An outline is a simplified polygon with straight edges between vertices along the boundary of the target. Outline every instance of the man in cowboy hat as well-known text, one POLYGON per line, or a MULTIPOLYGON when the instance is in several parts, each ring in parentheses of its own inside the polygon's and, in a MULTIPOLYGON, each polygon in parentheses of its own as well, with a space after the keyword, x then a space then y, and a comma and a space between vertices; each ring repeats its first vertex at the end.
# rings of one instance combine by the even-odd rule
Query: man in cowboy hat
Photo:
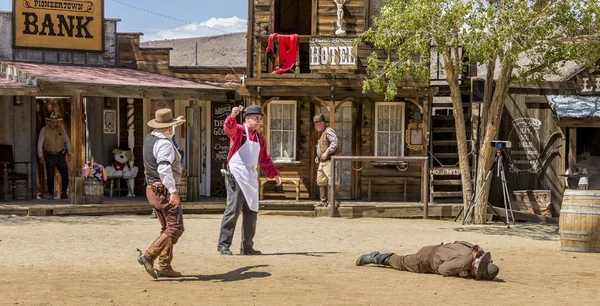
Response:
POLYGON ((55 169, 56 167, 61 175, 62 189, 60 197, 64 199, 68 198, 67 192, 68 184, 68 168, 67 163, 70 159, 71 144, 68 136, 64 128, 59 124, 63 120, 54 111, 46 121, 46 126, 41 129, 38 140, 37 147, 37 152, 40 163, 45 164, 47 176, 48 199, 54 199, 54 183, 55 169))
POLYGON ((227 193, 227 205, 223 216, 217 250, 223 255, 232 255, 230 249, 239 213, 243 209, 242 236, 240 255, 260 255, 260 251, 254 249, 253 243, 259 206, 258 183, 258 166, 262 169, 266 176, 276 180, 277 186, 281 185, 280 173, 273 163, 267 151, 267 147, 264 138, 258 131, 264 118, 261 108, 256 105, 251 105, 244 110, 243 119, 243 125, 238 124, 236 118, 243 107, 233 107, 231 113, 224 122, 224 131, 230 139, 230 147, 227 159, 228 165, 225 182, 227 193))
POLYGON ((172 141, 175 126, 185 122, 182 116, 174 119, 171 109, 160 109, 155 112, 155 119, 148 121, 148 126, 155 129, 144 139, 143 149, 144 171, 147 184, 146 195, 149 203, 155 211, 161 225, 161 232, 157 239, 153 242, 144 253, 138 256, 138 261, 153 278, 164 277, 180 277, 181 273, 174 271, 171 265, 173 257, 173 246, 184 232, 183 218, 180 203, 180 199, 177 193, 176 184, 180 182, 183 168, 180 162, 181 158, 172 141), (156 270, 154 266, 154 261, 158 258, 156 270))
MULTIPOLYGON (((315 161, 318 165, 317 176, 317 185, 319 186, 320 196, 320 202, 317 206, 328 206, 328 185, 331 184, 331 162, 330 157, 340 152, 341 150, 339 143, 338 137, 333 129, 326 126, 324 114, 320 113, 314 116, 313 121, 315 129, 320 133, 320 136, 316 148, 316 154, 315 161)), ((333 200, 333 196, 329 196, 329 200, 333 200)))
POLYGON ((391 267, 398 270, 420 273, 433 273, 448 276, 473 277, 477 280, 492 280, 497 276, 499 269, 491 259, 491 253, 485 252, 479 246, 463 241, 456 241, 453 243, 428 246, 422 248, 415 254, 403 256, 392 253, 382 254, 376 251, 359 257, 356 262, 356 266, 362 266, 366 264, 377 264, 391 267))

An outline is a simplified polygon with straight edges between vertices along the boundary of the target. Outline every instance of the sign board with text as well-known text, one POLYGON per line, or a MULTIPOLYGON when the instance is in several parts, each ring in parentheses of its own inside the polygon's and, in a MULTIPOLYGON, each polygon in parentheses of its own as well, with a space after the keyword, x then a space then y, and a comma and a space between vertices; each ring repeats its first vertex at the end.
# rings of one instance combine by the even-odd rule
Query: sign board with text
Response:
POLYGON ((337 38, 325 39, 320 39, 314 38, 310 40, 310 70, 355 70, 357 67, 357 48, 352 39, 337 38))
POLYGON ((71 50, 98 52, 104 52, 104 0, 13 0, 13 43, 15 48, 37 48, 71 50))

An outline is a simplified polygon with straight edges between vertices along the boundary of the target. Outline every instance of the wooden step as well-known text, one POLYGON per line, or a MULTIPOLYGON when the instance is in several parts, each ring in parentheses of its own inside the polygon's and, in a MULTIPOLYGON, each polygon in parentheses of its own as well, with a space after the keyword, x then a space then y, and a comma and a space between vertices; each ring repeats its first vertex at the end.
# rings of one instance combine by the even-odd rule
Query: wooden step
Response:
POLYGON ((433 140, 433 146, 456 146, 457 144, 457 140, 433 140))
POLYGON ((455 127, 436 127, 432 128, 433 133, 434 132, 441 133, 455 133, 456 129, 455 127))
POLYGON ((459 158, 458 153, 434 153, 433 151, 432 155, 436 158, 438 159, 443 158, 456 158, 457 160, 458 156, 459 158))
POLYGON ((431 182, 433 182, 433 185, 462 185, 462 181, 461 180, 457 180, 439 179, 435 179, 431 182))
POLYGON ((433 197, 456 197, 458 198, 463 196, 463 195, 462 191, 440 191, 436 192, 432 192, 433 197))
POLYGON ((431 117, 432 119, 432 121, 439 120, 453 120, 455 119, 453 115, 436 115, 431 117))

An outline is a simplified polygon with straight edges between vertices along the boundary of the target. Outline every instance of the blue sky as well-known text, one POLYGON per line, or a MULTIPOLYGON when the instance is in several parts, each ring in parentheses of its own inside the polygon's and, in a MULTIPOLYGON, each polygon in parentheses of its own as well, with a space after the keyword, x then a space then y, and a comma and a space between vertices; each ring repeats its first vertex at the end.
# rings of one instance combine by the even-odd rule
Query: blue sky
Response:
MULTIPOLYGON (((224 34, 228 32, 246 32, 248 0, 104 0, 105 6, 105 17, 122 19, 117 26, 119 32, 143 32, 142 40, 154 40, 200 36, 208 36, 224 34), (124 3, 181 20, 177 21, 150 13, 122 4, 124 3), (219 30, 212 30, 208 28, 213 28, 219 30)), ((0 0, 0 10, 7 11, 12 10, 12 0, 0 0)))

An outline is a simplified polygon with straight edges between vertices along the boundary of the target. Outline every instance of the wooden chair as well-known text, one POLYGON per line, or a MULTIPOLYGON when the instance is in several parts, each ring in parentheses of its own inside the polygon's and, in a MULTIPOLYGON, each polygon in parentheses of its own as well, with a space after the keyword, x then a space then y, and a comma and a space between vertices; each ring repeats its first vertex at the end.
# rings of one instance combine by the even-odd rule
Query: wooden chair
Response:
POLYGON ((30 162, 15 162, 14 159, 13 149, 12 145, 0 145, 0 179, 2 189, 4 196, 4 200, 8 201, 9 190, 12 192, 12 199, 15 200, 16 196, 15 190, 18 188, 23 188, 26 190, 25 199, 29 201, 31 193, 29 183, 29 166, 30 162), (15 164, 25 164, 25 173, 15 171, 15 164))

